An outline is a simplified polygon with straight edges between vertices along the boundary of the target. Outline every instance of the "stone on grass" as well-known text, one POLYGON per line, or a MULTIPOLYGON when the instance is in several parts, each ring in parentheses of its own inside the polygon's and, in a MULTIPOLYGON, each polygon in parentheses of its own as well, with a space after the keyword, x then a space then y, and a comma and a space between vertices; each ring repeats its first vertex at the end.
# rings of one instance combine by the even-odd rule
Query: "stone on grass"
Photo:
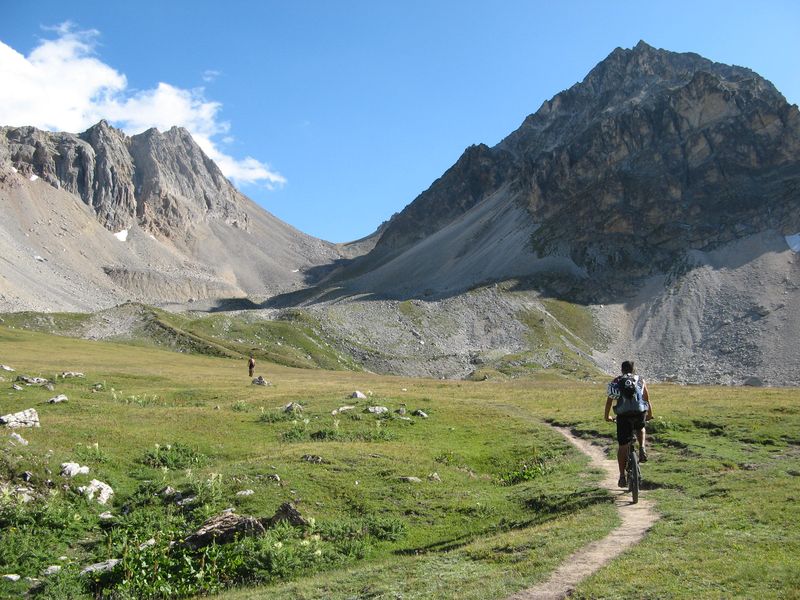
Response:
POLYGON ((16 582, 20 580, 21 576, 17 574, 6 574, 2 576, 3 580, 11 582, 16 582))
POLYGON ((13 389, 17 391, 22 391, 24 388, 21 386, 15 383, 12 385, 12 389, 13 389))
POLYGON ((63 394, 59 394, 58 396, 49 399, 47 403, 53 404, 60 403, 68 401, 68 397, 67 396, 63 394))
POLYGON ((30 386, 35 385, 45 385, 51 382, 47 379, 39 377, 32 377, 21 375, 16 377, 16 381, 25 383, 25 384, 30 386))
POLYGON ((246 497, 255 494, 254 490, 250 489, 245 489, 247 490, 242 490, 236 493, 237 498, 238 497, 246 497))
POLYGON ((401 416, 405 416, 407 412, 407 409, 404 407, 400 407, 399 409, 395 410, 395 413, 401 416))
POLYGON ((433 472, 435 473, 431 473, 428 477, 429 480, 435 482, 442 482, 441 478, 437 472, 433 472))
POLYGON ((140 551, 150 547, 152 547, 156 545, 156 540, 153 538, 151 538, 139 545, 138 548, 140 551))
POLYGON ((359 399, 366 399, 367 397, 365 394, 360 391, 356 390, 350 396, 350 398, 359 399))
POLYGON ((252 385, 268 386, 272 386, 272 383, 266 380, 262 376, 258 376, 252 380, 252 385))
POLYGON ((407 476, 398 478, 402 481, 409 483, 422 483, 422 481, 419 477, 411 476, 407 476))
POLYGON ((54 575, 58 573, 63 569, 60 565, 53 565, 48 567, 43 571, 42 575, 46 577, 48 577, 54 575))
POLYGON ((337 409, 335 409, 331 412, 332 416, 336 416, 338 414, 355 409, 355 406, 349 405, 344 405, 346 406, 342 406, 337 409))
POLYGON ((743 385, 747 386, 756 387, 762 387, 765 385, 763 379, 755 376, 751 376, 744 379, 743 385))
POLYGON ((60 377, 64 379, 69 378, 84 378, 84 374, 80 372, 76 372, 66 371, 61 373, 60 377))
POLYGON ((295 414, 303 412, 303 406, 295 402, 291 402, 285 405, 283 409, 285 413, 295 414))
POLYGON ((316 455, 307 454, 302 456, 302 460, 312 463, 317 464, 322 464, 324 461, 322 457, 317 455, 316 455))
POLYGON ((2 364, 1 363, 0 368, 1 369, 5 371, 12 372, 16 371, 13 368, 4 364, 2 364))
POLYGON ((388 408, 384 406, 371 406, 367 408, 365 412, 367 412, 375 414, 384 414, 389 412, 388 408))
POLYGON ((292 526, 299 527, 305 527, 309 525, 309 521, 301 515, 295 505, 291 502, 286 502, 280 506, 274 515, 266 521, 262 520, 262 523, 267 526, 271 527, 282 521, 288 521, 292 526))
POLYGON ((114 519, 114 515, 109 511, 105 511, 105 512, 99 514, 98 517, 101 521, 109 521, 113 519, 114 519))
POLYGON ((61 476, 71 478, 81 474, 89 474, 89 466, 82 466, 75 462, 67 462, 61 464, 61 476))
POLYGON ((39 417, 37 411, 32 408, 16 413, 0 416, 0 425, 4 425, 11 428, 34 427, 40 427, 39 417))
POLYGON ((105 573, 111 571, 121 561, 118 559, 110 559, 108 560, 90 565, 81 570, 80 574, 83 576, 90 575, 95 575, 105 573))
POLYGON ((276 473, 275 473, 267 476, 267 479, 270 480, 280 483, 281 479, 279 475, 276 473))
POLYGON ((422 418, 428 418, 428 415, 423 411, 418 409, 414 411, 413 410, 412 415, 415 416, 422 418))
POLYGON ((98 480, 94 479, 90 481, 89 486, 80 486, 78 489, 79 493, 83 494, 90 500, 95 499, 100 505, 105 505, 114 493, 113 489, 107 484, 98 480))
POLYGON ((29 442, 16 432, 12 432, 10 435, 12 445, 13 444, 18 444, 24 446, 28 446, 29 442))
POLYGON ((234 541, 237 537, 259 535, 265 532, 264 526, 254 517, 237 515, 233 513, 223 513, 210 518, 196 531, 188 536, 184 541, 185 546, 195 549, 206 547, 212 543, 223 544, 234 541))

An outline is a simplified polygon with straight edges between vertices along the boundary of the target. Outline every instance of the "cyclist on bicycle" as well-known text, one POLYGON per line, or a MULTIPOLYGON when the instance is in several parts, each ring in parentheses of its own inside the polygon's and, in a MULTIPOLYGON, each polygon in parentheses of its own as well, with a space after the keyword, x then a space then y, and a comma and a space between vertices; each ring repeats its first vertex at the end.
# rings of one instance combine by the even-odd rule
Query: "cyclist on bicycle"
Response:
POLYGON ((617 429, 618 452, 617 456, 620 474, 618 485, 623 488, 627 487, 626 472, 628 449, 628 445, 633 438, 634 432, 638 440, 640 448, 639 459, 642 463, 647 461, 647 454, 645 448, 645 421, 653 418, 652 409, 646 384, 643 378, 635 374, 634 362, 625 360, 621 366, 622 374, 609 383, 607 389, 607 399, 605 407, 605 421, 616 421, 617 429), (614 408, 616 417, 610 417, 611 405, 616 401, 614 408))

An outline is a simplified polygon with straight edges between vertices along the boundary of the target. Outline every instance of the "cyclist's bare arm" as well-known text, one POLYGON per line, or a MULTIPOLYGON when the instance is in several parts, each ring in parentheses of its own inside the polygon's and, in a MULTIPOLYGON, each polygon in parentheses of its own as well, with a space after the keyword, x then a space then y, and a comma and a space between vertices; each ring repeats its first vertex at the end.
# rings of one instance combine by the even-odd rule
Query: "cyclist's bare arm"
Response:
POLYGON ((649 393, 646 382, 643 388, 643 399, 647 402, 648 408, 646 416, 646 420, 650 420, 653 419, 652 404, 649 397, 649 393))
POLYGON ((608 395, 607 400, 605 407, 605 412, 604 417, 605 421, 609 421, 614 422, 615 418, 610 416, 611 407, 614 399, 608 395))

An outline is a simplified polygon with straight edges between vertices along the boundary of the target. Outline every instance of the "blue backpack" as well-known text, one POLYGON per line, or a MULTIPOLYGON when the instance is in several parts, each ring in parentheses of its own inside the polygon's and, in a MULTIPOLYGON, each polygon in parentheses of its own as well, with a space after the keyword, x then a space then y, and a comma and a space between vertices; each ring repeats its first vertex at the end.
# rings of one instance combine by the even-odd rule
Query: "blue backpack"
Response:
POLYGON ((615 414, 622 415, 645 412, 647 411, 648 406, 643 396, 644 386, 643 380, 637 376, 632 374, 624 374, 617 382, 619 396, 614 409, 615 414))

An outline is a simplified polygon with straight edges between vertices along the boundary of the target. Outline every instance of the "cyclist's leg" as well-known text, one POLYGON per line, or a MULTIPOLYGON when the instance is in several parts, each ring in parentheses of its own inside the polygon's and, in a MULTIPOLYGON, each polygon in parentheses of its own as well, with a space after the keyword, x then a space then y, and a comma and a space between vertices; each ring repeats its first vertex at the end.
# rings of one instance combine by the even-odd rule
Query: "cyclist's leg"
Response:
POLYGON ((626 477, 626 469, 628 456, 629 446, 632 439, 632 424, 626 415, 618 415, 616 420, 617 430, 617 440, 619 445, 617 454, 620 477, 619 482, 620 486, 624 486, 624 481, 626 477))
POLYGON ((639 444, 640 461, 647 461, 647 456, 645 448, 646 437, 645 424, 645 413, 642 413, 642 416, 637 416, 633 425, 636 431, 636 436, 638 440, 639 444))

